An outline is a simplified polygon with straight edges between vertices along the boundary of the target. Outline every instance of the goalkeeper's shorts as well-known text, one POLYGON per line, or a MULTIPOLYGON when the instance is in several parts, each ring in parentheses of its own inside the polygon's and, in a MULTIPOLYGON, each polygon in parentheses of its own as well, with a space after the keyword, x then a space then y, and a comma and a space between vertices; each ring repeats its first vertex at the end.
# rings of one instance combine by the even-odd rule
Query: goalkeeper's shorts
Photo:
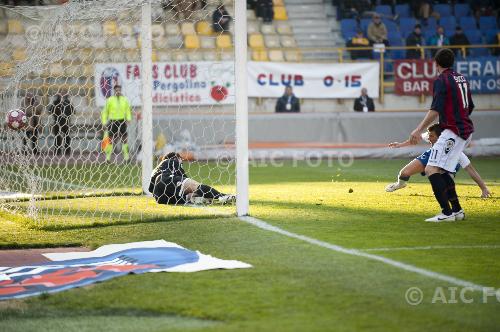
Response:
POLYGON ((169 205, 185 204, 186 200, 184 195, 182 191, 183 187, 183 182, 187 179, 181 176, 173 176, 169 174, 164 173, 156 178, 153 193, 154 198, 158 204, 171 204, 169 205))
POLYGON ((119 138, 123 139, 127 139, 127 122, 124 120, 112 120, 108 122, 107 129, 110 137, 113 141, 119 138))

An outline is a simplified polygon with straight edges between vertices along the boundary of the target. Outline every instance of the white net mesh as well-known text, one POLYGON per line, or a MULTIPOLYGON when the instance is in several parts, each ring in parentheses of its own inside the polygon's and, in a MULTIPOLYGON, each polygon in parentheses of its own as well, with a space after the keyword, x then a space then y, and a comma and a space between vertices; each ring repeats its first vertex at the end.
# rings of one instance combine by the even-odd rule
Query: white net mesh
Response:
MULTIPOLYGON (((3 119, 10 109, 23 109, 29 117, 26 130, 13 131, 4 126, 0 127, 0 205, 2 209, 27 215, 36 220, 51 220, 63 218, 101 220, 157 217, 166 207, 157 207, 152 199, 141 196, 141 160, 144 156, 141 139, 141 15, 142 1, 73 1, 60 5, 28 7, 0 7, 0 115, 3 119), (113 96, 114 85, 119 85, 131 108, 131 120, 128 124, 126 141, 109 133, 110 127, 103 125, 101 116, 108 97, 113 96), (111 154, 105 135, 113 137, 111 154), (145 212, 143 203, 150 207, 145 212)), ((228 192, 234 192, 234 143, 235 137, 233 41, 231 19, 234 15, 232 1, 225 1, 227 13, 216 14, 223 31, 213 24, 214 13, 221 5, 221 1, 152 1, 153 116, 154 166, 160 156, 172 151, 180 153, 186 160, 183 167, 191 178, 228 192)), ((193 209, 172 207, 179 214, 192 213, 193 209)))

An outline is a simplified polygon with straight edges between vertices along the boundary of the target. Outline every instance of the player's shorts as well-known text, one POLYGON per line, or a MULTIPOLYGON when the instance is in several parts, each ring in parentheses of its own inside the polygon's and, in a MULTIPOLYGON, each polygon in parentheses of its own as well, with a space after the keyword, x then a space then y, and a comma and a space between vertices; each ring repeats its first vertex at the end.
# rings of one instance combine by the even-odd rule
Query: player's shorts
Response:
POLYGON ((424 167, 427 165, 430 155, 431 149, 429 149, 427 150, 417 157, 415 159, 421 162, 424 167))
POLYGON ((462 153, 466 146, 470 143, 471 137, 466 140, 463 139, 450 130, 446 128, 439 137, 436 143, 432 146, 427 165, 438 167, 449 172, 454 172, 462 153))
POLYGON ((156 178, 153 193, 155 200, 160 204, 169 204, 173 205, 186 203, 184 192, 184 185, 188 178, 186 178, 179 176, 173 176, 169 174, 165 173, 156 178))
POLYGON ((109 136, 112 140, 116 140, 118 138, 127 139, 127 122, 124 120, 112 120, 108 123, 107 128, 109 136))

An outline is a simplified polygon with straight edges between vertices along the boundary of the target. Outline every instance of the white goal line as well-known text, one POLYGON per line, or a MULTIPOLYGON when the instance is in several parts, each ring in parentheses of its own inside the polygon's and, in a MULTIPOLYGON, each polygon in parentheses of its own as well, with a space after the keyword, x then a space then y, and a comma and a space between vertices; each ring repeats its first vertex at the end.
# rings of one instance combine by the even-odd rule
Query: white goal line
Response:
POLYGON ((302 235, 290 232, 278 227, 269 224, 256 218, 248 216, 243 216, 238 219, 264 230, 273 232, 293 238, 337 252, 354 256, 362 257, 380 262, 397 268, 424 276, 443 281, 459 286, 473 289, 477 291, 484 291, 486 287, 475 283, 421 268, 405 263, 388 258, 364 252, 357 249, 350 249, 340 246, 332 244, 302 235))

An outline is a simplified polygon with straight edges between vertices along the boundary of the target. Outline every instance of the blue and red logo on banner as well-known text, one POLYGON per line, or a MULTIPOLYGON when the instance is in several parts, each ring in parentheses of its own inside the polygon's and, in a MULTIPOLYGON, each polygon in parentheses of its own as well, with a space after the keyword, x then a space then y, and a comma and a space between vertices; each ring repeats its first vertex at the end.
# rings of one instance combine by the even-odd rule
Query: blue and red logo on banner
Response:
MULTIPOLYGON (((119 245, 106 246, 105 254, 98 250, 88 253, 70 253, 66 256, 81 257, 75 259, 59 260, 33 266, 9 267, 0 267, 0 300, 32 296, 44 293, 50 293, 83 286, 128 274, 140 274, 148 272, 192 272, 220 268, 227 269, 252 267, 251 265, 237 261, 226 261, 183 248, 175 244, 159 240, 161 241, 150 241, 119 245)), ((63 256, 67 254, 52 254, 63 256)))

